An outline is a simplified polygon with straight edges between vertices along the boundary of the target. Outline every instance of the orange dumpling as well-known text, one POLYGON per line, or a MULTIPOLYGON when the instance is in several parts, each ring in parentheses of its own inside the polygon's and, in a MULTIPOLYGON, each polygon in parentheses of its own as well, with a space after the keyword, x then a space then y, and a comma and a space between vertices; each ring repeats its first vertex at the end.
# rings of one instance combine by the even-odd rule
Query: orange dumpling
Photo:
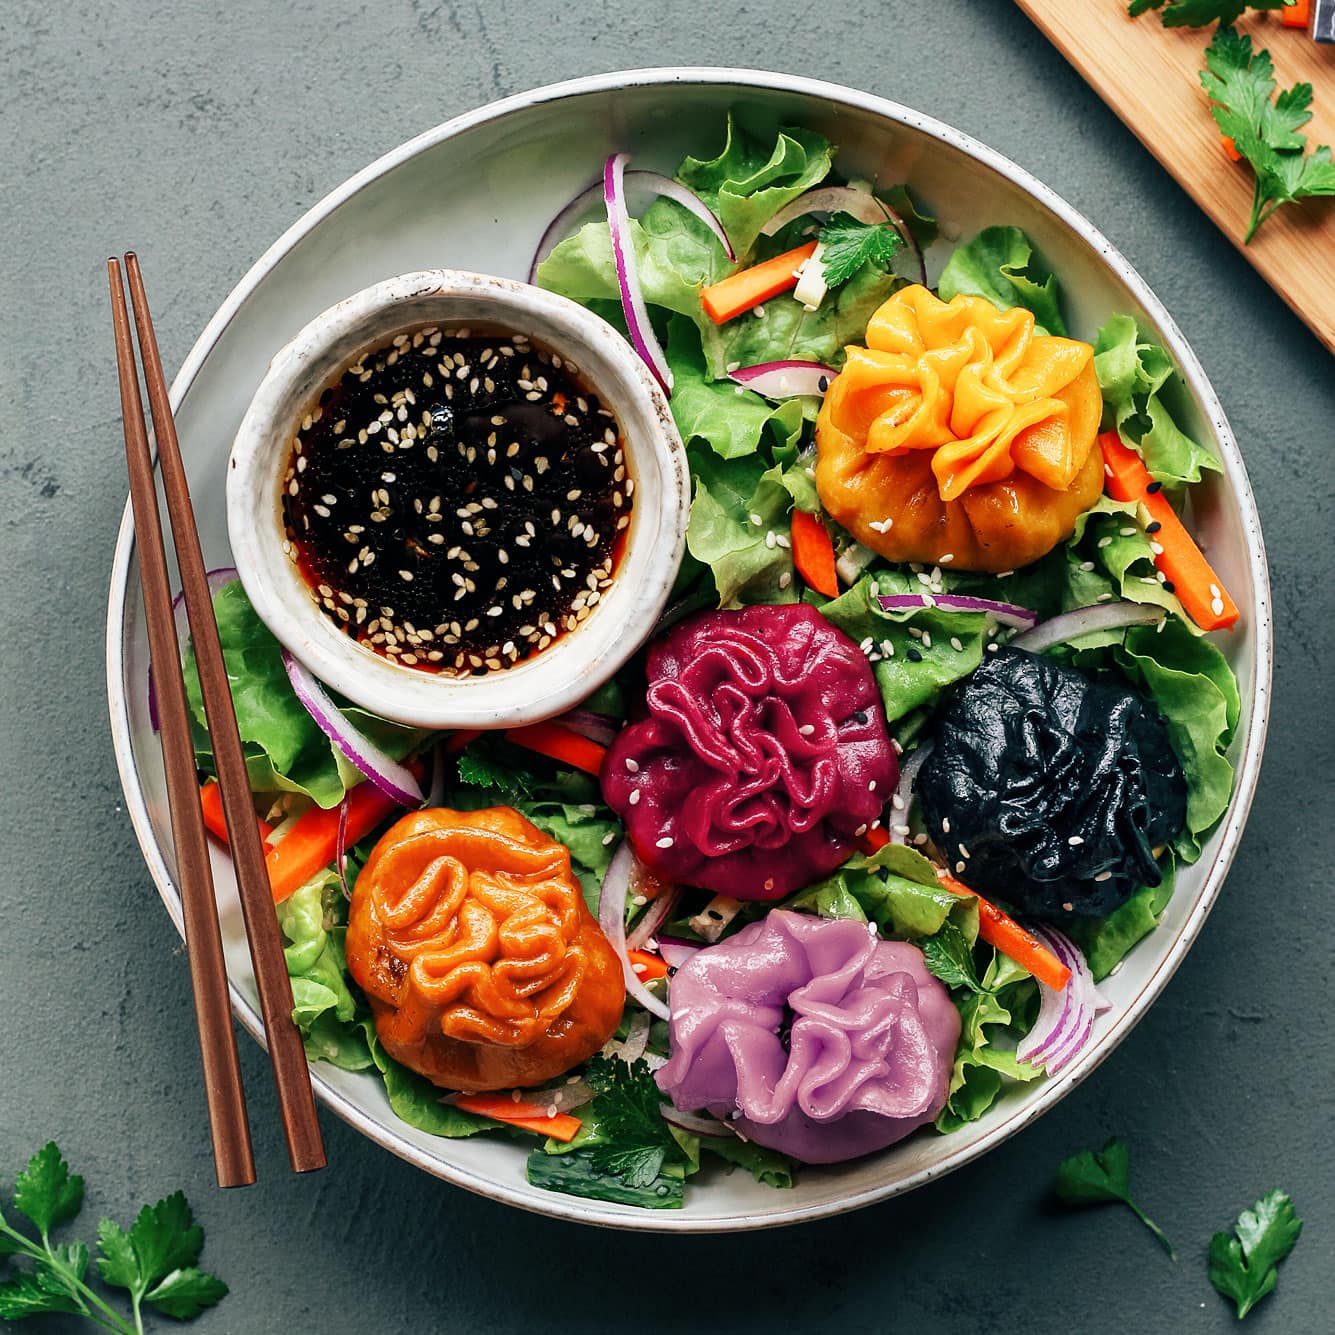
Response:
POLYGON ((891 561, 949 562, 956 568, 1001 572, 1037 560, 1073 531, 1076 517, 1095 503, 1104 482, 1100 452, 1094 446, 1103 407, 1090 344, 1036 333, 1033 314, 1022 308, 1001 311, 984 298, 960 295, 945 304, 920 284, 898 290, 868 321, 865 347, 848 347, 846 365, 828 389, 817 424, 817 488, 824 508, 860 542, 891 561))
POLYGON ((621 962, 586 906, 567 851, 513 809, 501 807, 469 812, 430 808, 403 817, 380 839, 354 885, 345 945, 349 971, 368 997, 379 1039, 388 1055, 442 1087, 473 1092, 543 1084, 596 1053, 614 1033, 622 1015, 625 993, 621 962))

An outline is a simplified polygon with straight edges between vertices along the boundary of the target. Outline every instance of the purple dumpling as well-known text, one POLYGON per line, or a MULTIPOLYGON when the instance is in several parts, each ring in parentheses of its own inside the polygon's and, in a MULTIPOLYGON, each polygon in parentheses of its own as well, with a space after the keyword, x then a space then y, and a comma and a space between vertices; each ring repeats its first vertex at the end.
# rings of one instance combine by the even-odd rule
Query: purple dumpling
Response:
POLYGON ((726 1121, 743 1137, 807 1163, 836 1163, 880 1150, 934 1119, 945 1105, 962 1021, 944 985, 927 970, 921 950, 912 944, 879 940, 864 923, 776 910, 721 943, 700 950, 678 969, 671 984, 671 1057, 655 1078, 678 1109, 708 1112, 726 1121))
POLYGON ((826 875, 850 856, 857 836, 876 820, 898 781, 898 767, 872 671, 858 646, 811 607, 800 603, 704 613, 679 625, 653 646, 648 656, 647 718, 625 727, 609 749, 601 774, 604 797, 625 823, 636 854, 655 874, 743 899, 776 900, 826 875))

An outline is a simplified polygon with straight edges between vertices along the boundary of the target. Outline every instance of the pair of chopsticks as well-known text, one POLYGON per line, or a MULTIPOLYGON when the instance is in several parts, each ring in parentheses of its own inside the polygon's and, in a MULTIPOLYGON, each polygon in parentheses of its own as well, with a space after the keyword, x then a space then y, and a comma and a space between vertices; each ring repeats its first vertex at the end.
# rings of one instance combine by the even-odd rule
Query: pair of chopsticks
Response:
MULTIPOLYGON (((120 263, 113 257, 108 266, 132 507, 139 548, 149 643, 159 707, 161 740, 218 1185, 244 1186, 256 1180, 250 1133, 231 1017, 221 936, 199 791, 154 475, 120 263)), ((320 1168, 326 1163, 302 1039, 292 1020, 292 993, 187 482, 137 255, 127 252, 124 259, 167 504, 245 924, 291 1164, 298 1173, 320 1168)))

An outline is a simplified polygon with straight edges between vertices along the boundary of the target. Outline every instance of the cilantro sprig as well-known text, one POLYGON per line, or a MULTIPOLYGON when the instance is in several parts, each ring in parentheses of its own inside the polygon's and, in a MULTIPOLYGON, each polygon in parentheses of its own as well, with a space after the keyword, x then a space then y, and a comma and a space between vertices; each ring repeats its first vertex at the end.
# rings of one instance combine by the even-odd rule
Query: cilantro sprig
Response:
POLYGON ((1296 0, 1168 0, 1165 9, 1166 0, 1130 0, 1129 13, 1133 18, 1151 10, 1163 9, 1162 22, 1164 27, 1203 27, 1215 22, 1231 26, 1248 9, 1273 11, 1292 5, 1296 0))
POLYGON ((629 1187, 643 1187, 654 1183, 669 1156, 680 1150, 661 1114, 661 1098, 644 1059, 631 1064, 616 1058, 594 1057, 589 1063, 584 1077, 597 1094, 592 1108, 607 1143, 595 1146, 588 1151, 590 1166, 597 1172, 621 1178, 629 1187))
POLYGON ((820 258, 824 280, 829 287, 836 287, 847 281, 865 264, 888 271, 895 256, 904 243, 903 237, 892 222, 865 223, 844 212, 836 212, 820 230, 819 237, 822 247, 820 258))
POLYGON ((1271 1292, 1277 1284, 1277 1266, 1292 1250, 1302 1230, 1302 1224, 1288 1195, 1276 1188, 1240 1214, 1232 1232, 1222 1231, 1213 1235, 1209 1249, 1209 1279, 1219 1293, 1235 1302, 1239 1319, 1245 1317, 1255 1304, 1271 1292))
POLYGON ((1131 1198, 1129 1186, 1129 1157, 1126 1143, 1116 1137, 1107 1143, 1102 1151, 1083 1150, 1062 1161, 1058 1168, 1055 1184, 1056 1196, 1065 1204, 1078 1207, 1115 1202, 1125 1204, 1152 1233, 1175 1262, 1176 1258, 1171 1242, 1163 1232, 1131 1198))
POLYGON ((183 1195, 179 1191, 152 1206, 145 1206, 128 1231, 106 1217, 98 1224, 96 1270, 104 1285, 129 1291, 132 1320, 128 1320, 89 1285, 90 1249, 83 1241, 53 1243, 51 1232, 74 1219, 83 1208, 84 1180, 71 1172, 55 1142, 49 1142, 35 1154, 16 1180, 12 1207, 37 1230, 36 1240, 0 1214, 0 1267, 7 1258, 28 1259, 29 1267, 15 1267, 0 1286, 0 1320, 11 1321, 48 1313, 74 1314, 115 1335, 143 1335, 144 1305, 179 1320, 188 1320, 221 1300, 229 1290, 222 1281, 196 1267, 204 1238, 183 1195))
POLYGON ((1255 174, 1252 210, 1244 242, 1249 242, 1261 225, 1283 204, 1311 197, 1335 195, 1335 168, 1328 145, 1306 152, 1307 140, 1299 131, 1311 119, 1312 85, 1301 82, 1275 95, 1274 67, 1268 50, 1253 52, 1251 39, 1227 26, 1219 27, 1206 53, 1206 68, 1199 77, 1213 104, 1211 112, 1220 129, 1252 167, 1255 174))
POLYGON ((978 976, 972 948, 964 934, 954 922, 946 921, 935 934, 920 943, 928 970, 949 988, 962 988, 979 995, 991 990, 983 987, 978 976))

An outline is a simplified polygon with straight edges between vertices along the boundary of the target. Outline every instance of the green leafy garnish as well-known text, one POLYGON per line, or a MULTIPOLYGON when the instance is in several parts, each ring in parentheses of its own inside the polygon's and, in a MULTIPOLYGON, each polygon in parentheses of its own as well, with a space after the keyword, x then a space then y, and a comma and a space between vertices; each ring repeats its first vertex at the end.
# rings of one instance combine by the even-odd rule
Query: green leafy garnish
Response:
POLYGON ((13 1207, 34 1225, 39 1241, 13 1227, 0 1213, 0 1256, 26 1257, 32 1264, 0 1285, 0 1320, 11 1321, 48 1313, 71 1313, 117 1335, 143 1335, 143 1309, 146 1305, 178 1320, 189 1320, 220 1301, 229 1290, 222 1281, 196 1267, 204 1237, 183 1194, 176 1192, 152 1206, 145 1205, 128 1231, 106 1217, 98 1223, 96 1271, 105 1285, 129 1291, 133 1320, 128 1320, 87 1284, 90 1250, 84 1242, 52 1243, 51 1230, 74 1219, 83 1205, 83 1178, 73 1175, 55 1143, 49 1142, 33 1156, 16 1180, 13 1207))
POLYGON ((589 1150, 591 1165, 599 1172, 622 1178, 629 1186, 644 1187, 656 1180, 668 1155, 676 1151, 677 1144, 662 1117, 659 1091, 643 1058, 631 1065, 619 1059, 598 1057, 591 1059, 584 1077, 596 1092, 593 1113, 608 1143, 589 1150))
POLYGON ((1249 242, 1263 223, 1283 204, 1311 197, 1335 195, 1335 167, 1329 146, 1319 146, 1308 154, 1300 128, 1311 119, 1312 86, 1302 81, 1275 96, 1274 68, 1268 50, 1253 52, 1251 39, 1224 25, 1216 33, 1206 53, 1206 69, 1200 73, 1200 81, 1214 104, 1211 111, 1222 133, 1231 138, 1238 152, 1252 165, 1255 175, 1252 210, 1244 241, 1249 242))
POLYGON ((1280 1189, 1273 1189, 1249 1210, 1241 1212, 1232 1232, 1222 1231, 1213 1234, 1209 1249, 1209 1278, 1216 1290, 1236 1303, 1238 1319, 1245 1317, 1255 1304, 1272 1291, 1277 1284, 1277 1266, 1292 1250, 1302 1230, 1302 1221, 1297 1217, 1290 1197, 1280 1189))
POLYGON ((978 978, 972 947, 962 931, 952 922, 946 921, 936 934, 922 941, 922 948, 927 968, 949 988, 961 988, 979 994, 984 990, 978 978))
POLYGON ((1247 9, 1273 11, 1295 4, 1295 0, 1168 0, 1165 9, 1166 0, 1130 0, 1129 13, 1133 18, 1151 10, 1163 9, 1162 22, 1165 27, 1204 27, 1216 21, 1223 25, 1232 25, 1247 9))
POLYGON ((891 222, 865 223, 844 212, 834 214, 820 231, 819 238, 822 246, 821 263, 824 280, 831 287, 840 286, 865 264, 887 272, 905 240, 891 222))
POLYGON ((1129 1191, 1129 1161, 1126 1143, 1115 1137, 1107 1143, 1102 1151, 1083 1150, 1062 1161, 1057 1171, 1055 1190, 1058 1199, 1067 1205, 1082 1206, 1113 1202, 1124 1203, 1159 1241, 1172 1260, 1177 1260, 1172 1245, 1164 1233, 1131 1198, 1129 1191))

